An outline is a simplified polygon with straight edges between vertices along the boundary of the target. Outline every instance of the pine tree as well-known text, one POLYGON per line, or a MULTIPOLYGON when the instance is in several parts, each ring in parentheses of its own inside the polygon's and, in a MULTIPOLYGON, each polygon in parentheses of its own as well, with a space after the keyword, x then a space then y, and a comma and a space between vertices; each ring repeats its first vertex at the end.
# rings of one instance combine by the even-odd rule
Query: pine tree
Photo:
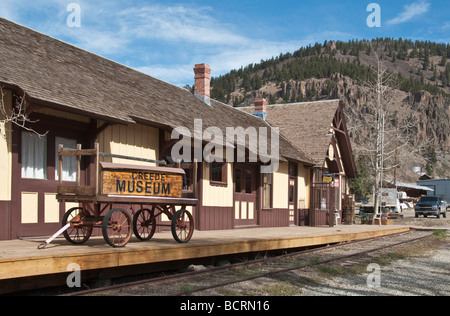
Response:
POLYGON ((425 49, 425 54, 424 59, 423 70, 427 70, 429 68, 430 64, 430 53, 428 49, 425 49))
POLYGON ((446 73, 445 72, 441 72, 441 75, 442 87, 446 88, 449 83, 449 81, 446 73))

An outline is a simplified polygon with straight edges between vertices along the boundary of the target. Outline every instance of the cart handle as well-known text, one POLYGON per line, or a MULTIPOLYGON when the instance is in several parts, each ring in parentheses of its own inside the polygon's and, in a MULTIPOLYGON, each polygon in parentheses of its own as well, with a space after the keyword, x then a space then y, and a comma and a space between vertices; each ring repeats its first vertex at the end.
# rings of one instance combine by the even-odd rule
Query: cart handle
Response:
POLYGON ((38 249, 41 250, 45 249, 52 241, 62 234, 69 228, 70 228, 71 224, 69 223, 52 236, 52 237, 48 239, 42 244, 38 246, 38 249))

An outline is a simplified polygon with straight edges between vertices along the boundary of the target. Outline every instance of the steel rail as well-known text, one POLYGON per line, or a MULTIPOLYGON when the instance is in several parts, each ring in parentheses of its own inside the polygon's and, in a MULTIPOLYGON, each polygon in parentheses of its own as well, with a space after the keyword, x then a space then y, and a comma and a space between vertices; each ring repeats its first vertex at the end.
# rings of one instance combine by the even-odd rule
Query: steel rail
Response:
MULTIPOLYGON (((219 267, 215 267, 207 270, 188 272, 154 278, 121 284, 75 292, 61 295, 62 296, 80 296, 133 287, 146 284, 149 285, 154 285, 166 283, 173 281, 177 281, 198 276, 204 276, 238 267, 255 265, 263 263, 269 263, 273 261, 309 253, 314 253, 331 249, 342 247, 347 245, 356 244, 368 241, 379 240, 395 236, 404 235, 409 233, 399 233, 390 235, 371 238, 362 240, 352 241, 311 249, 304 250, 269 258, 260 259, 234 264, 219 267)), ((206 287, 198 288, 189 292, 177 293, 171 296, 183 296, 207 290, 252 280, 269 276, 274 274, 287 272, 305 268, 309 266, 328 263, 366 254, 384 249, 389 248, 427 238, 431 237, 432 234, 382 247, 379 247, 358 253, 326 260, 322 262, 316 262, 299 266, 268 272, 250 277, 240 279, 213 285, 206 287)))
MULTIPOLYGON (((283 273, 289 272, 302 269, 309 267, 333 262, 352 258, 389 248, 392 248, 401 245, 409 243, 428 238, 432 236, 432 234, 428 235, 405 241, 386 246, 374 248, 369 250, 348 255, 324 260, 312 263, 307 263, 299 266, 271 271, 253 276, 231 281, 221 283, 209 286, 198 288, 191 291, 185 292, 179 292, 170 296, 187 296, 196 293, 202 292, 208 290, 222 287, 234 284, 236 284, 261 278, 268 277, 278 274, 283 273)), ((346 243, 338 246, 348 245, 350 243, 346 243)))

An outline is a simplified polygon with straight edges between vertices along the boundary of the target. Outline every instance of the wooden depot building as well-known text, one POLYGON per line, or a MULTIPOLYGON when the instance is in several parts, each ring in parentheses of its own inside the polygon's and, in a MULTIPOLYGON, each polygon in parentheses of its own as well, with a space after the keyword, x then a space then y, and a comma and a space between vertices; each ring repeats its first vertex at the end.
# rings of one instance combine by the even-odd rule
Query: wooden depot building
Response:
MULTIPOLYGON (((243 227, 286 227, 292 225, 305 225, 320 226, 333 225, 331 213, 342 208, 341 196, 349 191, 348 179, 357 176, 340 101, 330 101, 273 106, 266 106, 264 101, 257 100, 258 110, 248 113, 209 98, 210 67, 204 64, 195 66, 196 93, 180 88, 6 20, 0 18, 0 82, 2 102, 8 111, 18 111, 18 106, 22 105, 29 121, 25 126, 39 134, 10 123, 0 125, 0 172, 2 179, 0 190, 0 240, 51 235, 61 228, 62 218, 68 209, 78 206, 73 203, 59 203, 56 197, 60 176, 67 185, 76 181, 77 165, 75 161, 67 160, 60 175, 57 166, 57 150, 59 145, 75 149, 79 143, 83 149, 94 148, 97 143, 102 153, 115 155, 101 158, 102 162, 130 164, 121 155, 149 160, 173 162, 170 155, 177 142, 170 137, 175 128, 184 127, 196 138, 195 121, 202 119, 202 132, 210 127, 225 131, 227 127, 260 128, 271 126, 279 127, 279 169, 274 173, 264 174, 259 171, 264 162, 205 162, 186 159, 181 164, 187 175, 183 190, 188 194, 195 194, 199 201, 198 206, 192 209, 197 230, 225 230, 243 227), (265 120, 261 118, 260 112, 265 112, 265 120)), ((81 184, 88 184, 95 178, 93 162, 87 159, 80 166, 81 184)), ((151 167, 156 164, 142 161, 131 163, 151 167)), ((253 148, 246 142, 245 155, 249 156, 253 148)), ((237 145, 230 142, 225 147, 233 149, 237 145)), ((204 140, 201 144, 202 149, 208 144, 204 140)))

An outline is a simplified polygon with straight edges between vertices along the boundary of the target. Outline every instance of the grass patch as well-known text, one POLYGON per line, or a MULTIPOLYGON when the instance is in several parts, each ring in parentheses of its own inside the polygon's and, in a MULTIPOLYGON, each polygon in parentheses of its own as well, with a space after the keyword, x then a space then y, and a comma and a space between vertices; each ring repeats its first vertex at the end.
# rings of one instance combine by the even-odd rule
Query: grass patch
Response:
POLYGON ((448 237, 448 232, 445 230, 434 230, 433 233, 434 236, 440 241, 446 240, 448 237))
POLYGON ((378 264, 382 266, 388 265, 396 261, 405 259, 410 256, 406 253, 401 251, 398 251, 394 252, 390 252, 377 256, 373 261, 378 264))
POLYGON ((328 266, 320 265, 316 267, 317 270, 320 274, 334 276, 340 276, 345 275, 349 273, 347 269, 345 267, 333 265, 328 266))
POLYGON ((198 287, 193 285, 184 283, 180 287, 180 291, 185 294, 189 294, 197 289, 198 287))

